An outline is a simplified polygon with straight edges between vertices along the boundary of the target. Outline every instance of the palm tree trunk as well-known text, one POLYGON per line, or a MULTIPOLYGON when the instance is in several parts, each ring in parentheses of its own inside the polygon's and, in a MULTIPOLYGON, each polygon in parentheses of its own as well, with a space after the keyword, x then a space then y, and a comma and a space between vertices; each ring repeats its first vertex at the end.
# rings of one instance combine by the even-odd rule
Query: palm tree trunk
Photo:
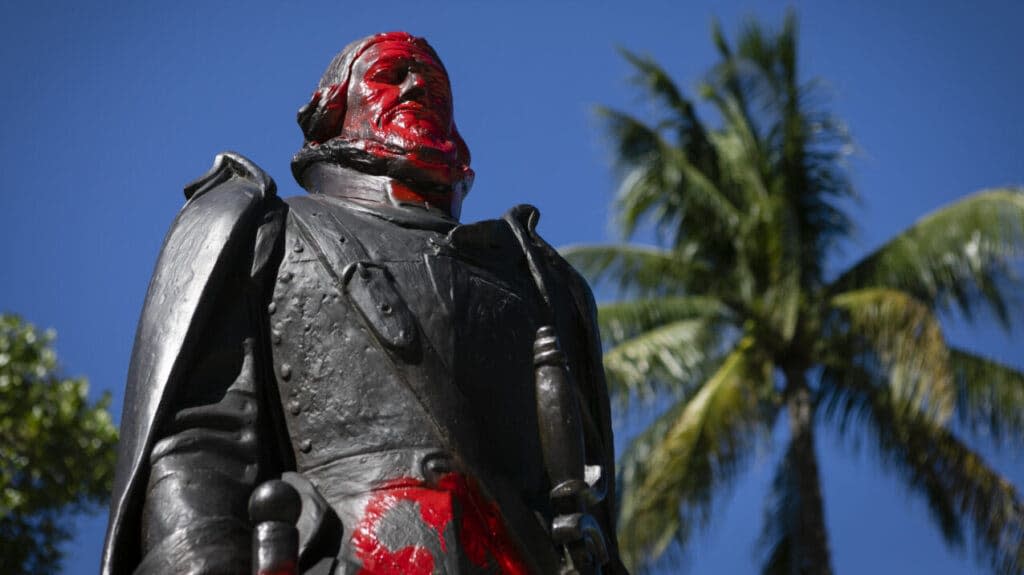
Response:
POLYGON ((824 513, 824 507, 814 443, 814 407, 803 371, 794 370, 786 372, 787 384, 787 409, 791 434, 790 459, 788 463, 796 474, 795 478, 799 502, 792 544, 794 552, 792 566, 796 575, 831 575, 832 571, 824 513))

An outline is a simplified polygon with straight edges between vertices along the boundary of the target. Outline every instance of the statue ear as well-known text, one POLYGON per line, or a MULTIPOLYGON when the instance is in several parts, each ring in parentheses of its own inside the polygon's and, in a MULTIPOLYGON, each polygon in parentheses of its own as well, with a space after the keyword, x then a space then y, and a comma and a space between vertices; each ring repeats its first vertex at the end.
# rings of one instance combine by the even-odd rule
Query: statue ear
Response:
POLYGON ((313 93, 309 102, 300 109, 297 114, 297 121, 303 133, 306 142, 317 144, 327 141, 339 135, 346 108, 347 83, 343 84, 336 84, 319 89, 313 93))
POLYGON ((475 175, 474 171, 470 168, 471 159, 470 150, 453 122, 452 129, 452 138, 457 148, 457 152, 456 167, 459 172, 456 178, 461 189, 459 190, 462 196, 467 195, 472 186, 474 181, 475 175))

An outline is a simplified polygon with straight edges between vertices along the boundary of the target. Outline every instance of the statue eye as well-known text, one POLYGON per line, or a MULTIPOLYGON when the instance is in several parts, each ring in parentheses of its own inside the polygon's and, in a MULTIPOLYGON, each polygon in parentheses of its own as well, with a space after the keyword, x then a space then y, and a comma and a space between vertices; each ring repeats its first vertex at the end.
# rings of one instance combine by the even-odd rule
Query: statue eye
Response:
POLYGON ((370 75, 370 80, 376 82, 382 83, 397 84, 402 82, 406 74, 406 68, 403 66, 389 66, 376 69, 370 75))

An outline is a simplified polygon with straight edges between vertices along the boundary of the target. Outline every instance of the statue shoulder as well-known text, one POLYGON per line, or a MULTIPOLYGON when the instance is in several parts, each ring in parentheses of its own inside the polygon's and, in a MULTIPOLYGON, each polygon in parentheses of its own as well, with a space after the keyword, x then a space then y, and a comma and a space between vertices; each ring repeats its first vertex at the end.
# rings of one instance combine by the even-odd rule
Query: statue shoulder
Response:
POLYGON ((540 210, 531 205, 524 204, 513 207, 505 214, 504 219, 511 225, 519 228, 529 239, 542 255, 547 273, 557 279, 556 285, 565 286, 575 303, 584 319, 591 320, 596 316, 596 307, 593 295, 588 283, 582 275, 552 246, 537 232, 536 228, 540 218, 540 210))
POLYGON ((202 176, 186 185, 183 190, 185 197, 189 201, 219 187, 233 178, 237 178, 252 188, 259 196, 261 200, 276 196, 276 184, 272 178, 256 164, 244 156, 235 152, 227 151, 217 155, 211 168, 202 176))
MULTIPOLYGON (((262 273, 281 234, 287 206, 277 195, 276 181, 254 162, 239 153, 228 151, 217 155, 211 168, 202 176, 186 185, 183 190, 186 202, 167 237, 163 249, 165 253, 171 246, 167 244, 184 222, 201 221, 205 230, 198 231, 216 246, 224 246, 229 235, 245 234, 257 228, 252 245, 252 277, 262 273)), ((186 241, 196 241, 195 234, 185 231, 182 235, 186 241)))
POLYGON ((284 205, 276 195, 276 184, 271 177, 248 158, 233 152, 224 152, 217 155, 211 168, 202 176, 186 185, 183 190, 186 200, 165 237, 157 267, 158 273, 163 262, 173 264, 179 251, 202 257, 217 257, 217 248, 222 248, 231 237, 245 234, 262 223, 261 219, 272 220, 270 213, 284 205))

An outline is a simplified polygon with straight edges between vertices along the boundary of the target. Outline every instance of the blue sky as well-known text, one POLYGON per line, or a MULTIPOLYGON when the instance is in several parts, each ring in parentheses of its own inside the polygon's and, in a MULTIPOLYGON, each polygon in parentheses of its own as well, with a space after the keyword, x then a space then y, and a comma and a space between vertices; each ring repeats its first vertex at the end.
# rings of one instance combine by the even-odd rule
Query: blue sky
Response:
MULTIPOLYGON (((715 15, 732 35, 745 15, 780 23, 787 2, 531 2, 389 3, 279 0, 260 2, 5 2, 0 19, 0 186, 0 256, 6 281, 0 282, 0 307, 58 332, 57 349, 66 373, 88 375, 94 392, 111 391, 118 414, 130 347, 145 288, 164 233, 182 202, 181 185, 204 172, 217 152, 228 148, 247 154, 276 178, 283 196, 299 193, 287 165, 302 139, 293 119, 333 54, 351 40, 376 31, 404 29, 427 38, 441 55, 452 77, 458 126, 472 149, 477 178, 462 215, 465 221, 498 216, 515 203, 533 203, 542 210, 541 232, 555 245, 610 240, 607 207, 614 188, 607 149, 591 108, 599 103, 643 113, 645 109, 625 80, 628 71, 615 46, 653 55, 689 90, 714 58, 708 26, 715 15)), ((793 3, 801 19, 801 73, 826 80, 834 111, 846 120, 860 147, 850 166, 863 200, 850 208, 861 227, 855 241, 834 260, 834 270, 856 259, 931 209, 985 187, 1023 182, 1024 72, 1020 34, 1024 5, 1018 2, 819 2, 793 3)), ((826 434, 819 441, 831 542, 837 573, 979 573, 969 551, 946 551, 922 504, 876 466, 869 448, 858 451, 826 434)), ((691 573, 751 573, 765 490, 778 454, 765 448, 733 491, 721 499, 711 531, 696 539, 685 563, 691 573)), ((984 321, 971 328, 951 318, 948 339, 1023 368, 1018 330, 1009 336, 984 321)), ((95 573, 105 521, 105 513, 78 521, 79 534, 69 547, 65 573, 95 573)), ((1024 486, 1024 455, 978 447, 1019 486, 1024 486)))

